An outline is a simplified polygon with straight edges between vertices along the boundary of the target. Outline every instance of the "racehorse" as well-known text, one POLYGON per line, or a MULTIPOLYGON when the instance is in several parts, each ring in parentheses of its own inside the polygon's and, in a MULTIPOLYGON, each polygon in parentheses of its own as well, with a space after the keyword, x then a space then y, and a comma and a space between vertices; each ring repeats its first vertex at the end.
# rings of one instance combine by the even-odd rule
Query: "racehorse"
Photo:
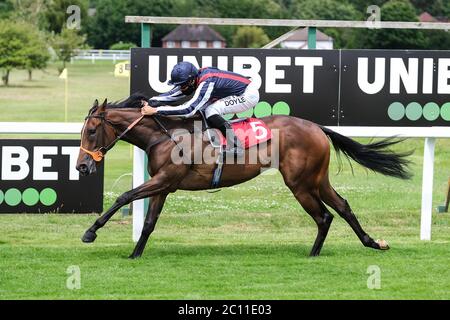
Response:
MULTIPOLYGON (((210 189, 215 163, 207 164, 175 163, 171 158, 172 150, 178 146, 170 134, 180 127, 190 131, 193 127, 194 119, 185 119, 161 118, 157 116, 142 116, 140 112, 142 101, 149 98, 139 94, 133 94, 124 101, 109 103, 105 100, 101 105, 95 101, 86 118, 81 134, 81 146, 76 168, 82 176, 95 173, 97 165, 118 140, 124 140, 144 150, 148 156, 148 171, 152 178, 136 188, 122 194, 115 202, 83 235, 82 241, 87 243, 95 241, 97 231, 123 206, 136 200, 151 197, 151 202, 145 220, 141 235, 130 258, 136 258, 141 256, 151 233, 154 229, 168 194, 177 190, 203 190, 210 189)), ((333 216, 324 204, 330 206, 349 224, 364 246, 380 250, 386 250, 390 248, 385 240, 375 240, 364 231, 347 201, 336 192, 329 182, 330 140, 337 152, 371 170, 385 175, 405 179, 411 178, 407 158, 411 153, 395 153, 388 148, 402 140, 389 138, 367 144, 362 144, 322 126, 306 120, 289 116, 273 115, 261 119, 271 130, 278 131, 279 137, 278 142, 269 140, 265 148, 270 148, 271 143, 278 143, 279 159, 279 170, 287 186, 304 209, 316 222, 318 230, 310 255, 315 257, 319 255, 332 221, 333 216)), ((258 160, 255 164, 224 163, 222 178, 218 187, 226 187, 238 184, 254 178, 260 174, 263 168, 271 165, 258 160)), ((210 142, 204 141, 200 147, 205 148, 210 142)), ((191 154, 196 150, 191 148, 191 154)))

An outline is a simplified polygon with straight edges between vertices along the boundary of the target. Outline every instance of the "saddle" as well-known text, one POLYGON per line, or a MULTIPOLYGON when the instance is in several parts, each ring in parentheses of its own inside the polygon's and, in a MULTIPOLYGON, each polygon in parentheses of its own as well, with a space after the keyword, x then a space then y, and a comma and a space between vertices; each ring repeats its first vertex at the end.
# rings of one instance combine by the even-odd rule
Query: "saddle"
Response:
MULTIPOLYGON (((230 121, 231 126, 236 136, 240 141, 242 146, 246 149, 272 139, 272 133, 270 128, 261 119, 253 118, 243 118, 230 121)), ((227 143, 226 139, 218 129, 212 128, 208 125, 204 114, 201 110, 198 115, 192 117, 189 121, 202 120, 202 132, 206 131, 210 143, 214 148, 218 148, 219 150, 211 184, 211 188, 214 189, 218 187, 220 182, 224 163, 225 161, 225 154, 222 149, 226 147, 227 143)), ((154 118, 168 137, 178 145, 171 134, 167 130, 157 117, 154 118)), ((186 125, 190 128, 190 123, 186 125)), ((192 133, 195 131, 188 131, 192 133)))
MULTIPOLYGON (((272 133, 270 129, 262 120, 254 118, 243 118, 230 121, 231 126, 236 136, 240 141, 242 146, 246 149, 272 139, 272 133)), ((220 151, 216 161, 216 166, 213 173, 211 184, 211 188, 214 189, 218 188, 221 178, 223 167, 225 160, 225 154, 222 149, 227 146, 227 140, 218 129, 210 128, 203 113, 201 112, 204 127, 208 134, 209 140, 212 146, 220 149, 220 151)))

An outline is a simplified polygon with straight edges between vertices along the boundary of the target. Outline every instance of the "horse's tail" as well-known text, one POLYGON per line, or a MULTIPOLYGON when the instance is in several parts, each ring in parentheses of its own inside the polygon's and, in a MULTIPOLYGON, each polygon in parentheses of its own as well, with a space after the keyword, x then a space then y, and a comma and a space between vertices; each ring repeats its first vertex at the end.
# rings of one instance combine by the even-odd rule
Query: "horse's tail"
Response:
POLYGON ((378 172, 384 175, 391 176, 403 179, 410 179, 412 175, 409 170, 408 166, 410 161, 405 158, 409 156, 414 152, 395 153, 387 148, 404 140, 404 139, 397 140, 391 137, 377 142, 364 145, 325 127, 319 126, 322 130, 330 139, 337 153, 338 157, 341 151, 348 159, 349 157, 361 165, 373 171, 378 172))

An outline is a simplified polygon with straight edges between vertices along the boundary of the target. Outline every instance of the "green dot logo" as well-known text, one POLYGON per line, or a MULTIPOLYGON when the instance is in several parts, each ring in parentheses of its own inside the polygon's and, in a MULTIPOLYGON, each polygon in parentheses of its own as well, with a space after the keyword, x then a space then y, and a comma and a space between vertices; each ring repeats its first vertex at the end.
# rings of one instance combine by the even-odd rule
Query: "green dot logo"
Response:
POLYGON ((450 121, 450 102, 448 102, 443 105, 442 104, 441 111, 441 117, 446 121, 450 121))
POLYGON ((2 190, 0 190, 0 206, 2 204, 4 199, 4 195, 2 190))
POLYGON ((423 115, 426 120, 431 121, 438 119, 440 112, 439 105, 433 102, 426 103, 423 109, 423 115))
POLYGON ((280 101, 276 103, 275 104, 273 107, 272 114, 275 115, 289 115, 290 113, 290 108, 288 104, 287 103, 283 101, 280 101))
POLYGON ((46 188, 42 190, 40 194, 40 200, 42 204, 46 206, 50 206, 54 204, 55 203, 57 199, 57 196, 56 191, 50 188, 46 188))
POLYGON ((271 106, 268 102, 262 101, 261 100, 255 107, 254 113, 255 117, 259 118, 269 116, 272 114, 272 110, 271 106))
POLYGON ((392 102, 388 108, 388 115, 391 120, 398 121, 402 119, 404 117, 405 113, 405 108, 402 103, 398 102, 392 102))
POLYGON ((231 120, 235 114, 231 113, 232 114, 227 114, 223 115, 223 118, 226 120, 231 120))
POLYGON ((28 188, 23 192, 22 197, 23 202, 28 206, 33 206, 37 204, 40 198, 39 193, 36 189, 32 188, 28 188))
POLYGON ((421 118, 422 114, 422 108, 420 104, 416 102, 412 102, 408 104, 406 108, 406 116, 409 120, 414 121, 415 121, 421 118))
POLYGON ((238 113, 237 116, 239 118, 243 118, 252 117, 253 113, 253 108, 249 109, 241 113, 238 113))
POLYGON ((18 189, 12 188, 5 192, 4 199, 5 203, 9 205, 10 206, 17 206, 21 201, 22 200, 21 193, 18 189))

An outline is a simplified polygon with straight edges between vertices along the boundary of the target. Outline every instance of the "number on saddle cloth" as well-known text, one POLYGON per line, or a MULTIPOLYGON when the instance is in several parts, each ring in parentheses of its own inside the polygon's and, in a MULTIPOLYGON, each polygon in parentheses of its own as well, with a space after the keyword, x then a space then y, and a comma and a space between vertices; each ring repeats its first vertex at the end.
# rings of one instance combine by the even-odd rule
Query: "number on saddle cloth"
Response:
MULTIPOLYGON (((255 118, 246 118, 242 119, 238 119, 237 121, 232 121, 231 124, 235 134, 241 142, 245 149, 247 149, 251 147, 267 141, 272 138, 272 133, 269 127, 262 120, 255 118)), ((222 137, 222 141, 226 146, 226 139, 222 137)))
MULTIPOLYGON (((231 120, 230 123, 236 135, 239 139, 246 150, 247 149, 253 146, 269 140, 272 138, 272 133, 270 129, 262 120, 255 118, 241 118, 239 119, 231 120)), ((207 131, 209 140, 212 146, 216 148, 219 148, 226 145, 226 139, 219 130, 210 127, 207 122, 204 112, 200 111, 199 113, 201 116, 203 124, 203 128, 207 131)))

